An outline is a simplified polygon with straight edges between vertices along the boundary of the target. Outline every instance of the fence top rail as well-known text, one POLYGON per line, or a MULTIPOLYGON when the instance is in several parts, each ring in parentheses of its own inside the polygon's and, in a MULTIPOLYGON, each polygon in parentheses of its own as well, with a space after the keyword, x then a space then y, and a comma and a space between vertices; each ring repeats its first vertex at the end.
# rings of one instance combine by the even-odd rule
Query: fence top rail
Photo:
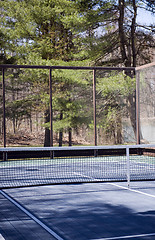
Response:
POLYGON ((139 70, 151 67, 155 66, 155 60, 154 62, 140 66, 136 67, 136 70, 139 70))
POLYGON ((135 67, 99 67, 91 66, 93 67, 87 66, 51 66, 35 65, 21 65, 5 64, 0 64, 0 68, 2 69, 13 68, 21 68, 38 69, 60 69, 77 70, 112 70, 110 71, 114 70, 123 71, 123 70, 130 71, 134 71, 135 69, 135 67))
POLYGON ((3 148, 5 147, 0 148, 0 152, 4 152, 25 151, 60 151, 71 150, 69 151, 75 150, 73 151, 80 150, 99 150, 110 149, 108 150, 117 149, 130 149, 147 148, 155 148, 155 144, 141 144, 137 145, 109 145, 97 146, 93 146, 69 147, 9 147, 3 148))

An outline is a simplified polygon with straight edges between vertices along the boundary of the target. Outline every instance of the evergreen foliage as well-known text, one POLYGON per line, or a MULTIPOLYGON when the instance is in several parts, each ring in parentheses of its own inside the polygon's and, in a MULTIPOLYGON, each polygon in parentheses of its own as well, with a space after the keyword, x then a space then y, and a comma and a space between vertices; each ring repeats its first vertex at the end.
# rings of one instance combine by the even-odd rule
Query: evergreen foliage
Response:
MULTIPOLYGON (((1 21, 0 36, 0 44, 1 48, 0 57, 0 63, 24 64, 35 65, 57 65, 82 66, 86 65, 107 66, 117 66, 134 67, 141 64, 150 62, 154 45, 154 28, 153 24, 142 26, 137 24, 137 8, 145 8, 154 13, 154 1, 133 0, 129 1, 121 0, 28 0, 6 0, 0 2, 1 21)), ((71 131, 71 129, 76 129, 84 124, 89 128, 92 123, 92 93, 90 93, 92 88, 92 74, 80 71, 76 72, 72 70, 53 70, 52 75, 54 130, 60 133, 60 138, 59 145, 62 145, 62 137, 63 131, 71 131)), ((7 105, 7 117, 14 122, 14 133, 16 129, 17 122, 21 121, 24 117, 31 118, 35 111, 40 111, 44 116, 45 121, 42 125, 46 128, 45 135, 45 146, 49 145, 49 111, 49 74, 47 70, 32 70, 28 69, 19 71, 9 70, 7 78, 11 84, 7 89, 10 93, 7 105)), ((114 128, 118 125, 118 118, 120 118, 120 110, 125 104, 128 108, 131 122, 135 132, 135 95, 134 74, 130 72, 124 74, 111 75, 107 77, 99 78, 97 89, 98 98, 101 95, 101 100, 98 107, 102 109, 102 100, 106 98, 106 106, 104 106, 104 118, 102 114, 98 127, 105 128, 107 132, 114 128), (120 103, 121 97, 125 95, 127 104, 124 101, 120 103), (110 86, 109 81, 114 83, 110 86)), ((121 142, 120 135, 117 142, 121 142)))

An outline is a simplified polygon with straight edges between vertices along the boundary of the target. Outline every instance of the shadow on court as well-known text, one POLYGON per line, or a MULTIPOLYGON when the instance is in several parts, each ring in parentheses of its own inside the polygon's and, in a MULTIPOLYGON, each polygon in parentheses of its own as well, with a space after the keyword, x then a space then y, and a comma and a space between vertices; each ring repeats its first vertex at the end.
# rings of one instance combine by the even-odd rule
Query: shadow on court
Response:
POLYGON ((6 199, 0 194, 0 240, 37 240, 41 239, 48 240, 53 240, 56 238, 54 238, 30 218, 20 210, 13 204, 8 200, 6 199))
MULTIPOLYGON (((55 232, 64 240, 90 240, 113 239, 140 239, 151 240, 155 239, 155 201, 154 196, 150 195, 150 187, 144 187, 144 191, 139 187, 139 191, 135 192, 126 189, 122 189, 116 186, 105 184, 80 184, 78 185, 72 185, 50 186, 31 188, 16 189, 4 190, 12 197, 25 207, 55 232)), ((25 216, 21 221, 27 221, 27 228, 34 226, 33 225, 31 220, 25 216)), ((17 225, 20 229, 19 233, 26 236, 26 232, 23 233, 22 224, 17 220, 17 225)), ((12 215, 16 220, 16 215, 19 210, 15 206, 12 215)), ((5 210, 0 218, 0 223, 6 220, 5 217, 5 210)), ((39 239, 55 239, 48 236, 50 238, 42 237, 41 235, 39 239)), ((12 240, 17 239, 31 239, 29 238, 11 238, 12 240)), ((153 189, 155 192, 155 188, 152 188, 151 193, 153 194, 153 189)), ((4 203, 3 208, 1 204, 2 209, 6 207, 4 203)))

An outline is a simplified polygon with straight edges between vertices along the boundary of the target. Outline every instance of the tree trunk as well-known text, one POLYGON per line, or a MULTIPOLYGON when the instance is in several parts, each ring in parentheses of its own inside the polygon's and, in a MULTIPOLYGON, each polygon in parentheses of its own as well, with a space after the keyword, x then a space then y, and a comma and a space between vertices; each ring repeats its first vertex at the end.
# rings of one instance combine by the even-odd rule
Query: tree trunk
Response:
MULTIPOLYGON (((44 147, 46 147, 50 146, 50 129, 47 127, 45 127, 45 136, 44 143, 44 147)), ((49 123, 50 121, 50 116, 49 109, 47 109, 45 113, 45 123, 49 123)))
MULTIPOLYGON (((62 128, 59 132, 59 147, 63 146, 62 145, 63 132, 62 128)), ((61 111, 60 116, 60 120, 64 119, 63 118, 63 113, 61 111)))
POLYGON ((32 123, 32 118, 30 114, 30 120, 29 118, 30 122, 30 132, 32 133, 33 132, 32 123))
POLYGON ((136 4, 135 0, 132 0, 133 4, 134 14, 132 19, 131 32, 131 39, 132 53, 133 63, 133 67, 136 67, 136 54, 135 39, 136 24, 137 10, 136 4))
POLYGON ((117 135, 116 133, 117 140, 117 144, 122 144, 122 116, 121 112, 119 112, 116 119, 117 122, 116 127, 117 135))
POLYGON ((69 146, 72 146, 72 131, 70 127, 68 131, 69 137, 69 146))
POLYGON ((134 94, 130 94, 128 98, 129 103, 128 110, 131 122, 131 124, 136 138, 136 101, 135 97, 136 93, 134 91, 134 94))
POLYGON ((13 132, 15 135, 16 131, 16 126, 15 121, 15 117, 13 115, 13 132))
POLYGON ((125 4, 124 0, 119 0, 119 17, 118 21, 119 31, 120 49, 122 58, 124 64, 127 64, 127 56, 125 44, 126 42, 126 38, 125 36, 123 22, 124 24, 124 18, 125 4))

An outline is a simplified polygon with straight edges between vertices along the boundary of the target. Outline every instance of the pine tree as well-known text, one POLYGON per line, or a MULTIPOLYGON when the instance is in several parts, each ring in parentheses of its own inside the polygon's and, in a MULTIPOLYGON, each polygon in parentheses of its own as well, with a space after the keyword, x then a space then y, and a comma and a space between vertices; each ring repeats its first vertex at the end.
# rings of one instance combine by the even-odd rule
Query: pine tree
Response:
MULTIPOLYGON (((148 9, 153 12, 154 6, 154 2, 150 1, 134 1, 136 0, 128 1, 123 0, 115 1, 94 1, 84 0, 82 1, 78 1, 80 10, 83 14, 86 20, 86 24, 84 26, 83 32, 86 32, 83 36, 83 40, 87 47, 89 54, 90 58, 94 63, 96 65, 102 66, 106 65, 112 66, 116 66, 135 67, 142 64, 151 62, 152 56, 152 50, 154 46, 154 39, 153 35, 154 31, 154 27, 151 23, 149 26, 143 25, 139 25, 137 22, 137 14, 138 8, 143 8, 148 9)), ((135 97, 135 91, 127 96, 128 105, 128 109, 130 116, 132 126, 136 135, 136 120, 135 97)), ((134 74, 133 72, 126 72, 126 75, 133 78, 134 74)))
MULTIPOLYGON (((2 20, 3 24, 3 32, 7 29, 8 35, 9 49, 5 47, 5 51, 8 52, 8 59, 11 55, 15 55, 16 63, 22 64, 43 65, 62 65, 76 59, 76 60, 82 58, 78 54, 78 46, 76 42, 78 42, 78 36, 73 29, 74 24, 81 21, 76 10, 76 3, 66 0, 56 1, 46 0, 12 1, 8 0, 8 1, 1 2, 1 7, 3 12, 3 16, 2 20)), ((67 128, 71 137, 71 128, 78 124, 75 123, 75 117, 71 118, 72 110, 67 108, 67 103, 72 108, 78 107, 78 104, 73 104, 71 98, 66 97, 68 90, 68 78, 64 77, 63 72, 53 77, 53 83, 56 84, 56 88, 63 94, 60 98, 63 104, 59 104, 59 101, 55 101, 60 93, 54 94, 53 99, 57 104, 56 109, 58 108, 56 115, 59 120, 57 126, 55 126, 56 130, 60 132, 61 136, 62 130, 67 128), (67 125, 66 124, 62 126, 61 121, 66 121, 67 125), (67 117, 65 116, 64 111, 67 111, 67 117)), ((41 86, 38 96, 38 98, 42 104, 42 109, 45 115, 45 146, 49 145, 50 140, 49 139, 49 100, 47 96, 49 96, 48 73, 44 71, 35 71, 32 75, 32 71, 23 71, 23 77, 25 82, 29 83, 31 89, 35 87, 37 81, 36 79, 38 76, 41 86)), ((71 78, 71 85, 75 79, 71 78)), ((31 102, 35 102, 36 96, 31 102)), ((17 105, 14 100, 14 105, 17 105)))

